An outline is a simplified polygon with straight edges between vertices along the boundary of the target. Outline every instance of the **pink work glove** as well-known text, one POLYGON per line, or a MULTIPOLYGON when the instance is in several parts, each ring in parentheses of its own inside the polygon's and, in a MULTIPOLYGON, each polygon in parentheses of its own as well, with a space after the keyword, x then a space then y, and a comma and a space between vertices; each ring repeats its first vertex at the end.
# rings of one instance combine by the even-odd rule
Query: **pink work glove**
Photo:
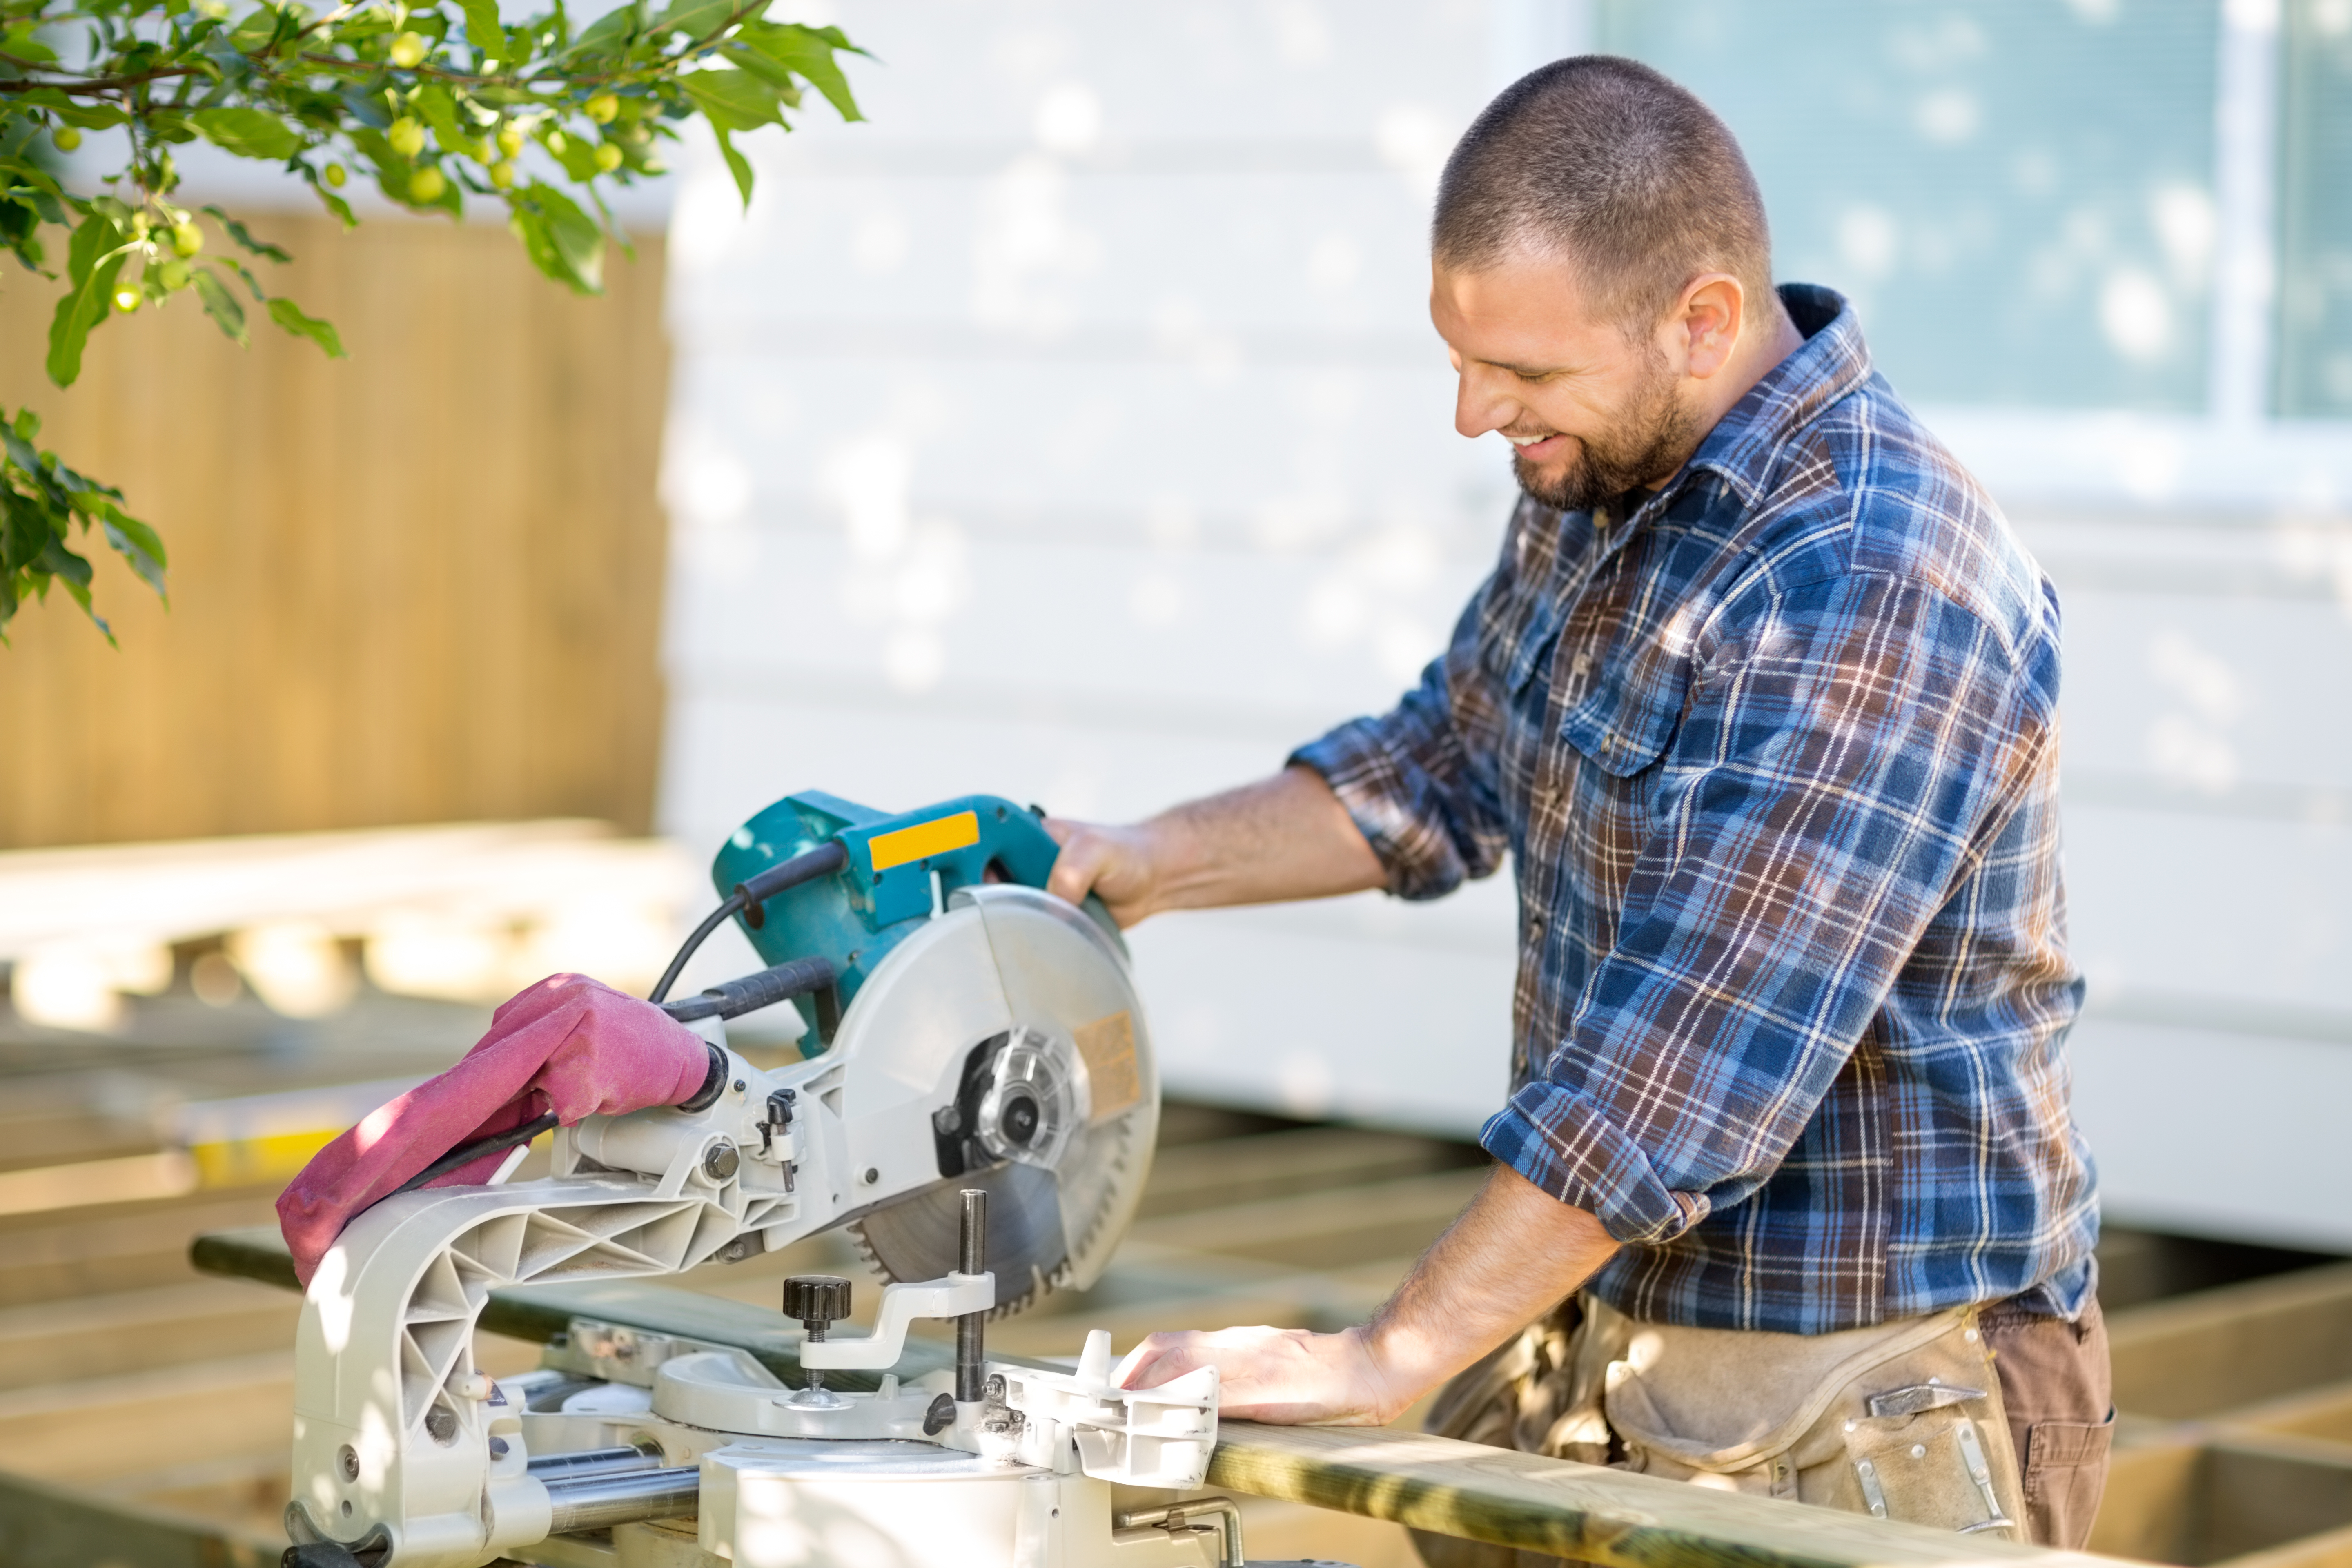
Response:
MULTIPOLYGON (((323 1148, 277 1200, 283 1232, 304 1287, 347 1222, 456 1148, 513 1129, 552 1110, 567 1127, 592 1114, 614 1115, 689 1100, 706 1082, 711 1060, 704 1040, 654 1005, 578 974, 553 974, 499 1006, 489 1030, 456 1066, 382 1107, 323 1148)), ((488 1179, 507 1155, 499 1151, 434 1179, 427 1187, 471 1184, 488 1179)))

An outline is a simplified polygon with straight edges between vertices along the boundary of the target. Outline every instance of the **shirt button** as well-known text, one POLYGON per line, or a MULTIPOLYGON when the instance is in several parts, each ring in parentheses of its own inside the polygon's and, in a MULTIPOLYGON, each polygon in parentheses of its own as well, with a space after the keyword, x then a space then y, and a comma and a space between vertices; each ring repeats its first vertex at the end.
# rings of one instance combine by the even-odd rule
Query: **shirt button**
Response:
POLYGON ((1541 936, 1546 927, 1547 918, 1543 912, 1536 911, 1528 914, 1527 918, 1527 929, 1530 937, 1541 936))
POLYGON ((1588 655, 1580 653, 1571 661, 1571 673, 1577 676, 1583 676, 1590 668, 1590 658, 1588 655))

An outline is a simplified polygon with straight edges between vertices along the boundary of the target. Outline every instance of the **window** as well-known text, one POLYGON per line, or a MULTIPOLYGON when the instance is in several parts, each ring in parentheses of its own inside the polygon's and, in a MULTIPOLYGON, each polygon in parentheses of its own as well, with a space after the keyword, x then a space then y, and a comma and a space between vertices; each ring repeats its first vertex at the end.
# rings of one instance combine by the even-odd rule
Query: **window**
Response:
MULTIPOLYGON (((1593 20, 1599 47, 1645 60, 1694 89, 1726 119, 1748 152, 1772 218, 1779 276, 1834 286, 1854 299, 1878 363, 1906 397, 1927 403, 2200 413, 2207 407, 2217 220, 2215 184, 2219 0, 1800 0, 1763 6, 1748 0, 1601 0, 1593 20)), ((2342 274, 2328 299, 2343 384, 2330 411, 2352 405, 2352 204, 2336 200, 2323 241, 2342 274)), ((2340 30, 2330 82, 2334 141, 2319 136, 2335 191, 2352 174, 2352 42, 2340 30)), ((2352 0, 2314 0, 2340 13, 2352 21, 2352 0)))

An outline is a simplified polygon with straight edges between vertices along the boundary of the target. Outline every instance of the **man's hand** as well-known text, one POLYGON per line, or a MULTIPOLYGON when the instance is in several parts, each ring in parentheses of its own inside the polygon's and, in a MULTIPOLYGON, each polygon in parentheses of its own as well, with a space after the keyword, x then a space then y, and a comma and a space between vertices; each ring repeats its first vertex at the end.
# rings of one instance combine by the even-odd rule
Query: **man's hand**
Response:
POLYGON ((1129 1388, 1153 1387, 1211 1363, 1220 1369, 1222 1413, 1281 1424, 1381 1425, 1392 1420, 1423 1394, 1472 1364, 1576 1289, 1614 1254, 1618 1246, 1593 1215, 1556 1200, 1507 1167, 1497 1166, 1478 1195, 1421 1260, 1367 1326, 1331 1334, 1260 1328, 1150 1335, 1139 1348, 1124 1383, 1129 1388))
POLYGON ((1161 907, 1154 900, 1159 883, 1160 849, 1153 822, 1129 826, 1102 826, 1048 816, 1042 825, 1062 847, 1047 883, 1047 890, 1076 904, 1090 891, 1099 897, 1121 929, 1131 927, 1161 907))
POLYGON ((1107 827, 1048 816, 1044 825, 1063 848, 1048 881, 1048 890, 1076 904, 1090 891, 1099 896, 1122 928, 1163 910, 1220 907, 1332 896, 1385 886, 1385 871, 1364 837, 1320 775, 1305 767, 1292 767, 1265 781, 1173 808, 1139 825, 1107 827))
POLYGON ((1155 1386, 1212 1363, 1221 1370, 1219 1410, 1222 1415, 1279 1424, 1384 1425, 1403 1412, 1412 1398, 1392 1389, 1367 1346, 1365 1330, 1351 1329, 1329 1335, 1265 1326, 1208 1331, 1161 1332, 1150 1335, 1136 1351, 1125 1386, 1136 1388, 1155 1386))

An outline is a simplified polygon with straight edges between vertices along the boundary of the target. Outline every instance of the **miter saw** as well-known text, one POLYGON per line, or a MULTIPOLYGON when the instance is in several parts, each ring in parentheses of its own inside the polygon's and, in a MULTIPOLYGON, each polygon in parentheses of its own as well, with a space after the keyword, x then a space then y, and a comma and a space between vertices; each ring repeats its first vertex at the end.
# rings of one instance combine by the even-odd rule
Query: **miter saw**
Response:
POLYGON ((299 1328, 289 1566, 474 1568, 501 1557, 562 1565, 790 1568, 935 1563, 1028 1568, 1200 1568, 1241 1563, 1238 1515, 1225 1500, 1177 1500, 1202 1484, 1217 1429, 1213 1368, 1142 1393, 1121 1390, 1100 1332, 1067 1373, 986 1362, 982 1325, 1048 1289, 1092 1284, 1134 1211, 1155 1142, 1158 1075, 1122 942, 1098 903, 1081 909, 1042 891, 1057 850, 1032 810, 978 795, 895 816, 807 793, 780 801, 736 831, 713 866, 726 900, 684 947, 653 998, 708 1042, 712 1072, 690 1100, 560 1129, 547 1180, 404 1191, 353 1218, 315 1271, 299 1328), (821 1275, 785 1281, 783 1310, 802 1322, 802 1386, 791 1387, 741 1349, 577 1320, 540 1371, 497 1379, 475 1368, 471 1329, 498 1286, 671 1274, 713 1260, 740 1261, 847 1223, 887 1284, 870 1335, 835 1333, 853 1308, 849 1282, 821 1275), (772 968, 686 999, 664 1000, 694 945, 732 918, 772 968), (803 1015, 803 1060, 763 1071, 727 1047, 726 1018, 788 999, 803 1015), (893 1374, 909 1321, 922 1316, 957 1321, 956 1364, 903 1383, 893 1374), (1150 1507, 1115 1509, 1113 1487, 1159 1489, 1150 1507), (885 1373, 868 1390, 826 1387, 826 1373, 885 1373))

